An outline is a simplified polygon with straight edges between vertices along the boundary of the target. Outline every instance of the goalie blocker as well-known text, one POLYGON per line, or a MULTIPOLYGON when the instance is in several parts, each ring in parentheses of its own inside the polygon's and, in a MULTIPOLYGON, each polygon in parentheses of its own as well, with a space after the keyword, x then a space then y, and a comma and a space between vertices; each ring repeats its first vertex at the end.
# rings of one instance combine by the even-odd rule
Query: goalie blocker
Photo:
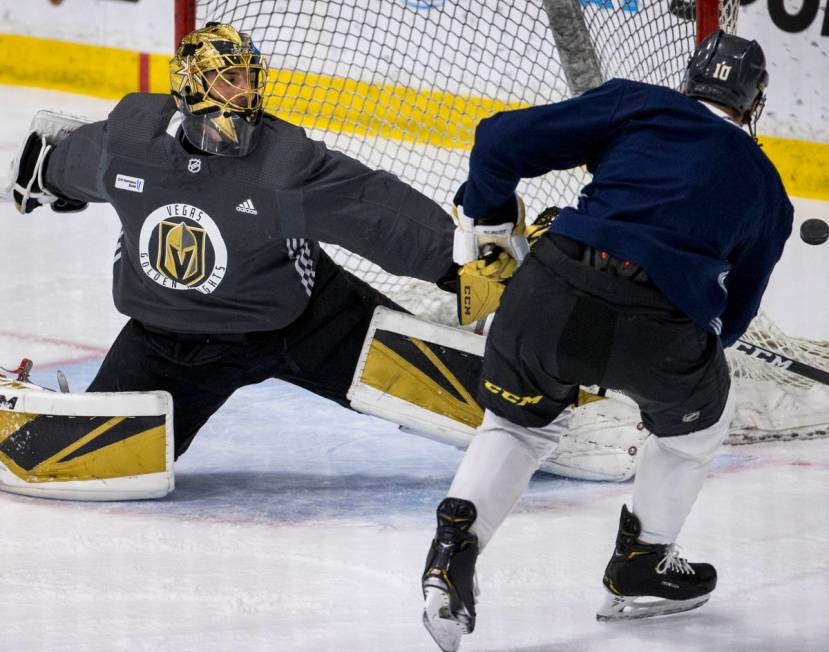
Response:
MULTIPOLYGON (((421 320, 413 316, 379 307, 374 314, 348 395, 352 407, 361 412, 386 419, 398 424, 406 431, 460 448, 468 447, 483 417, 483 410, 476 400, 486 337, 466 331, 421 320)), ((565 417, 550 428, 550 437, 558 443, 556 450, 541 465, 541 470, 576 479, 623 481, 634 475, 637 453, 647 436, 647 431, 637 427, 638 410, 629 400, 614 394, 607 398, 582 390, 577 405, 567 409, 565 417)))
POLYGON ((0 490, 34 497, 98 501, 161 498, 174 489, 172 397, 166 392, 56 393, 29 383, 0 377, 0 490))

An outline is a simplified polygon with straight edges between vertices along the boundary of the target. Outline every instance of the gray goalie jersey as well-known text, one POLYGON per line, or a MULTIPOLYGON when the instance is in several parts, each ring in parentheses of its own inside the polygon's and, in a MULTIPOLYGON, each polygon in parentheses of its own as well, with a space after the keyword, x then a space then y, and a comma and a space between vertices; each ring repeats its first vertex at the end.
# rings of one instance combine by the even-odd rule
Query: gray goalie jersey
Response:
POLYGON ((390 273, 434 281, 447 272, 452 260, 453 221, 438 205, 387 172, 373 170, 306 137, 303 129, 267 115, 256 150, 244 158, 201 156, 188 153, 179 141, 179 116, 171 97, 163 95, 135 94, 125 96, 105 121, 81 127, 55 148, 48 162, 45 185, 63 196, 89 202, 109 202, 123 223, 114 266, 113 296, 117 310, 147 324, 177 332, 236 333, 277 329, 294 321, 306 307, 312 290, 320 241, 337 244, 376 263, 390 273))

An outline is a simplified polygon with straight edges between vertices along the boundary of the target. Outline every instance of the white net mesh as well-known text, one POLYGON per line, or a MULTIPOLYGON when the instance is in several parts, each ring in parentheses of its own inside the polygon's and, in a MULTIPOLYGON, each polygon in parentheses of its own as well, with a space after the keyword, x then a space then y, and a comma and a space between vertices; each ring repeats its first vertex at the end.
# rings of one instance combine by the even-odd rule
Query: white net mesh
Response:
MULTIPOLYGON (((502 0, 360 0, 350 3, 319 0, 237 1, 198 0, 197 26, 211 20, 227 22, 250 34, 271 63, 271 82, 267 110, 308 130, 309 135, 372 166, 390 171, 445 206, 467 175, 467 160, 477 122, 500 110, 559 101, 572 95, 547 12, 552 6, 576 11, 582 18, 602 78, 623 77, 678 88, 695 41, 695 0, 579 0, 549 0, 506 2, 502 0)), ((821 432, 816 424, 829 422, 829 403, 823 386, 739 353, 728 353, 740 394, 748 397, 739 411, 745 439, 821 432), (793 405, 813 405, 786 434, 797 411, 793 405)), ((392 276, 348 251, 325 245, 334 259, 417 315, 454 324, 454 297, 420 281, 392 276)), ((523 181, 519 187, 531 219, 549 205, 571 205, 588 179, 585 170, 577 169, 523 181)), ((821 368, 827 367, 826 344, 786 338, 766 320, 757 320, 746 337, 821 368)), ((720 26, 727 31, 735 31, 739 0, 727 0, 719 6, 720 26)))
MULTIPOLYGON (((249 33, 270 60, 272 84, 267 109, 308 129, 311 135, 371 166, 389 170, 445 206, 467 174, 467 160, 477 122, 499 110, 558 101, 571 95, 552 36, 548 17, 540 0, 510 3, 499 0, 480 0, 468 2, 392 0, 348 3, 307 0, 251 2, 214 0, 197 4, 197 26, 211 20, 226 21, 249 33)), ((591 0, 584 5, 584 18, 604 78, 619 76, 678 87, 689 54, 694 48, 695 24, 670 12, 666 1, 651 2, 591 0)), ((419 281, 389 276, 374 265, 343 250, 326 247, 336 260, 418 315, 449 322, 454 310, 452 298, 419 281)), ((585 171, 577 169, 524 181, 519 189, 532 217, 549 205, 571 205, 588 178, 585 171)))
POLYGON ((730 438, 732 444, 779 439, 807 439, 829 435, 829 369, 829 342, 804 339, 787 336, 762 312, 755 319, 737 347, 726 350, 737 397, 737 416, 730 438))

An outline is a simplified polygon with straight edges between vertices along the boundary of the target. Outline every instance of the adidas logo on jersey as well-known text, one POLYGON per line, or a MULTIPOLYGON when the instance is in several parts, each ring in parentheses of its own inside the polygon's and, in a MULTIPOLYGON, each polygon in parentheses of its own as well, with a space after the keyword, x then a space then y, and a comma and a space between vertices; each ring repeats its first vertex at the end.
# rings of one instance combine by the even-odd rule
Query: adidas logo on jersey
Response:
POLYGON ((236 207, 236 212, 242 212, 256 215, 259 213, 254 206, 251 199, 247 199, 241 203, 236 207))

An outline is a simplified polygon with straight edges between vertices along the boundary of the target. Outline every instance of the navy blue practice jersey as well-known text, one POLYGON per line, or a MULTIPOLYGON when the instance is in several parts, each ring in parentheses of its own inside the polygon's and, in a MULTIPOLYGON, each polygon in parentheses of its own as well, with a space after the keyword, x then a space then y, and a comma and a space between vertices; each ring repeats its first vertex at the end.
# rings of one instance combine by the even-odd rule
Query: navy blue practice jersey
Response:
POLYGON ((521 178, 536 177, 548 172, 585 165, 594 178, 582 191, 576 207, 564 208, 550 230, 639 264, 668 299, 701 327, 719 334, 725 347, 733 343, 745 331, 756 312, 774 266, 792 229, 793 209, 775 167, 746 132, 699 101, 663 87, 616 79, 573 99, 556 104, 500 113, 479 123, 464 200, 464 212, 472 217, 485 215, 507 202, 521 178))

